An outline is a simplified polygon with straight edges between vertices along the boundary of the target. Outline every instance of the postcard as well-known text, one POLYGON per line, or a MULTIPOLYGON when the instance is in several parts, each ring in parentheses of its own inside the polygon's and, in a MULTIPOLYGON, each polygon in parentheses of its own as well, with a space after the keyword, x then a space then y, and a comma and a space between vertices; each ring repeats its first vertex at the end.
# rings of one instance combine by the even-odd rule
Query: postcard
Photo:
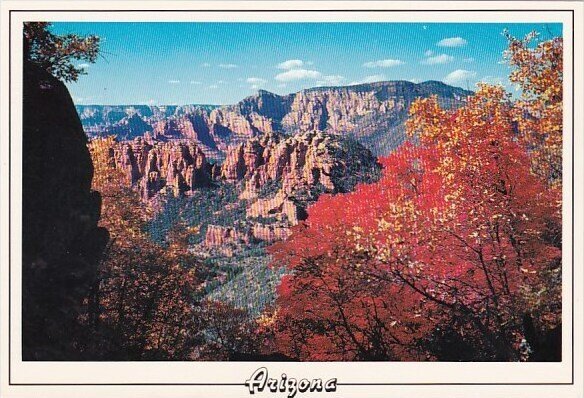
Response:
POLYGON ((2 86, 1 389, 5 397, 371 397, 581 397, 583 384, 582 208, 583 126, 583 4, 579 2, 513 1, 509 2, 153 1, 2 1, 2 86))

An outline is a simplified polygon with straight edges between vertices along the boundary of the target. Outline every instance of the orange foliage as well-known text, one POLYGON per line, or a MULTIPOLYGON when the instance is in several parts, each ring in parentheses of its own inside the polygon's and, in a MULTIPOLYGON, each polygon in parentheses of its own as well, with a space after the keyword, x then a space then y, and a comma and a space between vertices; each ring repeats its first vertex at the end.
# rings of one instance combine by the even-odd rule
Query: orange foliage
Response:
POLYGON ((474 360, 517 360, 526 358, 524 322, 526 317, 534 318, 543 331, 560 324, 560 295, 559 278, 561 254, 559 232, 561 203, 557 192, 530 172, 531 163, 525 148, 515 137, 513 104, 502 88, 484 85, 458 110, 441 110, 436 98, 421 99, 412 105, 407 131, 420 145, 406 145, 384 160, 384 177, 376 184, 359 186, 355 192, 344 195, 324 196, 310 209, 308 220, 294 229, 290 240, 272 246, 275 264, 288 266, 294 272, 281 282, 278 303, 278 316, 274 325, 277 346, 285 354, 308 360, 387 359, 410 360, 434 357, 433 346, 439 331, 447 327, 462 341, 470 342, 477 350, 474 360))
POLYGON ((260 339, 255 335, 256 323, 249 320, 246 312, 226 304, 200 299, 204 294, 201 282, 205 269, 198 258, 189 251, 189 237, 194 230, 180 222, 167 234, 165 245, 156 244, 145 232, 146 222, 152 217, 150 207, 142 202, 137 191, 130 186, 123 171, 115 168, 113 148, 117 145, 113 137, 91 140, 89 145, 95 169, 93 189, 100 191, 103 199, 101 225, 109 230, 111 240, 100 266, 99 283, 86 303, 87 311, 82 320, 92 333, 92 340, 86 349, 92 358, 132 360, 146 359, 199 360, 226 360, 235 355, 251 355, 257 353, 260 339))
POLYGON ((522 139, 532 152, 533 171, 543 178, 548 179, 552 185, 560 185, 562 177, 562 159, 563 93, 563 39, 559 37, 545 41, 539 41, 537 32, 533 32, 520 40, 506 33, 509 43, 509 47, 505 54, 507 60, 511 66, 515 68, 510 75, 510 80, 518 85, 522 90, 522 99, 516 103, 514 114, 514 119, 518 124, 522 139), (535 46, 530 46, 533 42, 537 42, 535 46))
POLYGON ((110 231, 111 240, 101 264, 99 279, 100 283, 88 301, 88 312, 86 320, 100 336, 94 337, 100 344, 92 349, 101 351, 105 355, 114 351, 119 355, 136 359, 147 358, 160 358, 187 359, 198 342, 197 334, 200 328, 193 297, 198 287, 197 262, 187 251, 187 233, 180 228, 171 233, 167 247, 163 247, 152 242, 144 231, 145 222, 149 216, 146 208, 142 206, 138 193, 126 185, 123 173, 114 167, 111 149, 115 141, 111 138, 93 140, 89 145, 95 169, 93 189, 100 191, 103 199, 103 213, 99 223, 110 231))

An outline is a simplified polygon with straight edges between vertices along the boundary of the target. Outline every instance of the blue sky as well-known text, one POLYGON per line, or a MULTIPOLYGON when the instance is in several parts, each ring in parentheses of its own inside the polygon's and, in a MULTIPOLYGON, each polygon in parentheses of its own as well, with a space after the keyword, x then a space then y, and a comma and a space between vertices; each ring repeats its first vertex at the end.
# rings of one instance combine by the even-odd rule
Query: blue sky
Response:
POLYGON ((55 23, 52 29, 56 33, 96 34, 102 38, 102 57, 94 64, 86 65, 88 75, 80 77, 78 82, 67 84, 76 104, 232 104, 262 89, 282 94, 320 85, 344 85, 383 80, 407 80, 415 82, 438 80, 456 86, 472 89, 478 81, 503 84, 514 91, 507 79, 509 67, 502 63, 502 53, 507 43, 501 32, 506 28, 516 37, 522 36, 533 30, 541 31, 543 39, 563 34, 561 24, 526 24, 362 23, 55 23))

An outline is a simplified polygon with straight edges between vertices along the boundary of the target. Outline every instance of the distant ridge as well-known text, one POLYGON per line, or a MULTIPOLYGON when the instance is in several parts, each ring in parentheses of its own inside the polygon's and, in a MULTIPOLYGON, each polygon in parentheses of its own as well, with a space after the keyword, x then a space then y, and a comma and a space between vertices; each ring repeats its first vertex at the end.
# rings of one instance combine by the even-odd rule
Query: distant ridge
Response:
POLYGON ((90 136, 116 135, 118 139, 125 140, 142 137, 148 140, 168 140, 177 139, 194 140, 200 143, 206 154, 220 159, 226 152, 228 147, 264 133, 278 132, 293 134, 308 131, 321 131, 352 136, 371 150, 375 155, 385 155, 401 144, 405 139, 403 124, 407 118, 409 107, 415 99, 437 95, 442 106, 447 108, 459 106, 472 92, 437 81, 428 81, 420 83, 400 80, 396 81, 383 81, 343 86, 319 86, 284 95, 279 95, 263 89, 235 104, 223 106, 194 104, 188 105, 82 105, 76 106, 86 133, 90 136))

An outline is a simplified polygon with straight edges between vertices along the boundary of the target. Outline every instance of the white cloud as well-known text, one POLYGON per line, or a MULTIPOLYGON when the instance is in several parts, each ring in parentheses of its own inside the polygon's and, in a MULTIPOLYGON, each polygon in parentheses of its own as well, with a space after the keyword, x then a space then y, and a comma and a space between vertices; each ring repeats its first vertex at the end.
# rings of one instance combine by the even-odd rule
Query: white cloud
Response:
POLYGON ((482 82, 494 85, 504 85, 504 81, 505 79, 499 76, 485 76, 481 79, 480 79, 482 82))
POLYGON ((168 80, 168 83, 173 84, 180 84, 180 80, 168 80))
POLYGON ((82 63, 80 64, 76 67, 86 69, 90 67, 91 66, 87 63, 82 63))
POLYGON ((207 67, 205 68, 211 67, 211 64, 209 63, 205 63, 207 62, 203 63, 202 62, 201 67, 207 67))
POLYGON ((474 62, 474 58, 470 57, 468 58, 464 58, 462 61, 466 63, 470 63, 474 62))
POLYGON ((449 55, 444 54, 440 54, 435 56, 429 57, 421 61, 422 64, 432 65, 439 64, 443 64, 451 62, 454 60, 454 57, 449 55))
MULTIPOLYGON (((305 62, 299 59, 289 59, 277 65, 277 68, 285 70, 285 71, 278 74, 274 77, 276 81, 287 82, 299 80, 316 80, 316 85, 339 85, 344 79, 344 77, 340 75, 323 75, 320 71, 304 68, 305 65, 312 65, 312 61, 305 62)), ((263 78, 256 81, 250 81, 250 79, 257 79, 259 78, 249 78, 247 82, 259 85, 267 82, 263 78)), ((285 87, 285 85, 280 85, 277 87, 285 87)))
POLYGON ((435 53, 431 50, 428 50, 423 54, 427 57, 431 56, 435 53))
POLYGON ((190 84, 196 85, 200 85, 203 84, 199 81, 196 81, 192 80, 191 79, 190 84))
POLYGON ((246 79, 246 82, 255 85, 261 85, 266 83, 268 82, 264 79, 256 77, 250 77, 246 79))
POLYGON ((382 59, 384 60, 370 61, 363 64, 363 67, 370 68, 375 68, 379 67, 386 68, 402 65, 405 63, 401 60, 397 59, 382 59))
POLYGON ((372 83, 374 82, 386 80, 386 76, 382 74, 378 74, 374 75, 369 75, 358 81, 354 81, 348 84, 350 85, 354 85, 368 83, 372 83))
POLYGON ((279 74, 275 76, 275 79, 282 82, 287 82, 296 80, 311 79, 318 79, 322 76, 321 73, 315 70, 297 69, 292 69, 285 72, 279 74))
POLYGON ((248 83, 252 85, 249 87, 253 90, 258 90, 264 86, 267 82, 267 80, 257 77, 250 77, 246 79, 247 84, 248 83))
POLYGON ((288 86, 284 83, 280 83, 282 84, 278 84, 277 87, 282 88, 284 88, 288 86))
MULTIPOLYGON (((279 63, 277 66, 278 69, 281 69, 288 70, 300 68, 304 66, 304 62, 302 60, 298 59, 292 59, 279 63)), ((310 65, 312 64, 311 62, 310 65)))
POLYGON ((225 84, 228 82, 222 81, 224 80, 220 80, 215 83, 220 84, 225 84))
POLYGON ((218 67, 224 69, 231 69, 239 67, 236 64, 226 63, 227 64, 224 63, 220 64, 219 63, 218 67))
POLYGON ((218 87, 218 85, 214 84, 212 85, 211 85, 207 88, 212 89, 217 89, 218 87))
POLYGON ((452 85, 455 85, 463 83, 476 76, 476 72, 460 69, 458 69, 448 74, 443 80, 444 83, 452 85))
POLYGON ((421 82, 421 79, 417 78, 413 78, 409 80, 411 82, 417 84, 421 82))
POLYGON ((441 40, 437 43, 438 46, 445 47, 459 47, 464 46, 468 43, 467 42, 466 40, 460 37, 454 37, 450 38, 445 38, 441 40))
POLYGON ((344 77, 340 75, 326 75, 321 77, 321 80, 317 81, 318 86, 319 85, 339 85, 344 81, 344 77))

